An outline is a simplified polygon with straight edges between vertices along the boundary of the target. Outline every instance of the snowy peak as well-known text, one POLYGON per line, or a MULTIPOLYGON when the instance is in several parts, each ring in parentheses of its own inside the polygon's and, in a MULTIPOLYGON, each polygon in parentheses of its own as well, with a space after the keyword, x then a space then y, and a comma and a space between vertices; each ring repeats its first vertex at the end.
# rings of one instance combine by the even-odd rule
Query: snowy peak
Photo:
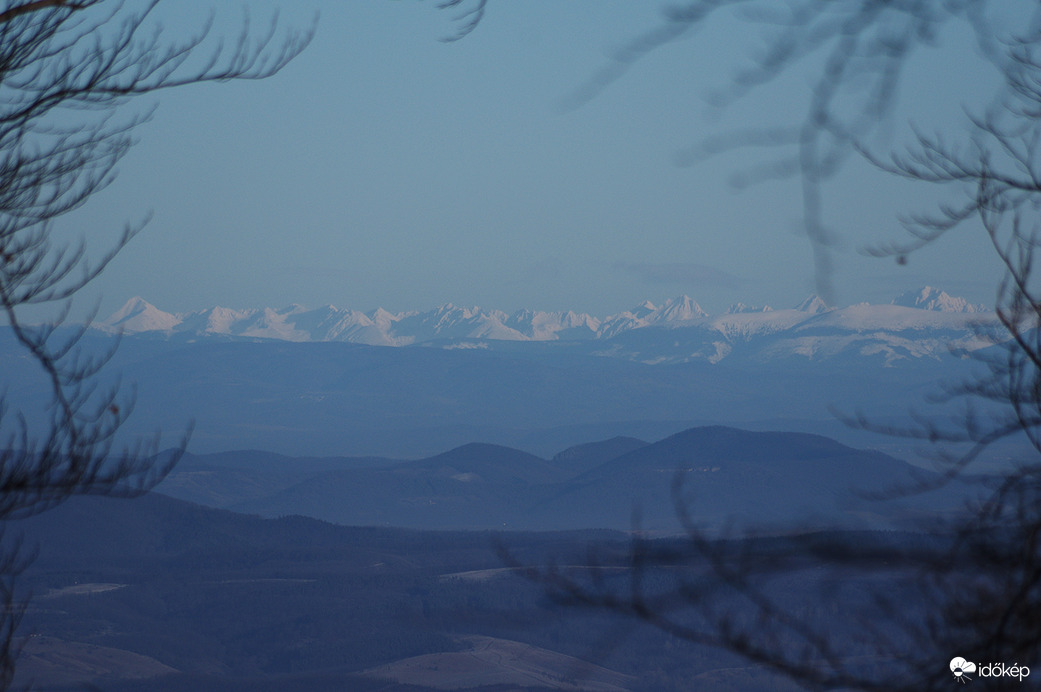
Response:
POLYGON ((523 335, 526 339, 542 341, 564 339, 590 339, 595 337, 600 327, 600 320, 587 314, 570 311, 554 312, 519 310, 508 317, 503 324, 523 335))
POLYGON ((395 315, 385 310, 381 307, 368 314, 369 320, 380 329, 384 331, 388 331, 392 328, 393 324, 400 319, 400 315, 395 315))
POLYGON ((818 296, 815 293, 807 298, 795 307, 796 310, 812 314, 817 314, 825 312, 830 309, 824 301, 818 296))
MULTIPOLYGON (((507 317, 503 311, 486 311, 476 306, 464 308, 448 303, 431 311, 406 313, 400 314, 390 327, 389 333, 396 343, 403 345, 438 339, 475 339, 484 338, 498 340, 527 340, 523 334, 505 324, 507 317)), ((385 321, 395 316, 384 316, 385 321)))
POLYGON ((693 299, 685 295, 671 300, 667 302, 655 312, 653 323, 685 321, 709 316, 693 299))
POLYGON ((943 312, 968 313, 974 313, 987 312, 983 305, 969 303, 963 298, 950 296, 947 292, 927 286, 919 290, 906 292, 893 301, 892 305, 943 312))
POLYGON ((659 308, 658 308, 649 300, 648 299, 628 312, 636 319, 644 319, 651 316, 657 312, 659 308))
POLYGON ((650 301, 646 301, 633 309, 605 319, 601 324, 597 336, 601 338, 607 338, 629 330, 652 326, 670 326, 708 317, 707 313, 689 296, 684 295, 670 300, 660 306, 656 306, 650 301))
POLYGON ((796 308, 777 310, 735 304, 725 315, 709 316, 690 296, 679 296, 659 305, 647 301, 630 310, 601 319, 581 312, 521 310, 512 313, 446 304, 428 311, 395 313, 379 308, 368 313, 328 305, 313 310, 296 305, 277 310, 271 308, 242 310, 219 307, 183 314, 164 313, 140 298, 134 298, 97 326, 108 331, 179 333, 299 341, 337 341, 379 346, 403 346, 418 344, 454 348, 462 346, 490 348, 497 342, 564 341, 581 350, 580 342, 598 342, 593 353, 653 363, 673 363, 703 360, 714 363, 729 357, 754 359, 868 357, 890 364, 907 359, 947 357, 953 348, 965 352, 991 345, 980 326, 998 325, 993 314, 937 289, 927 288, 902 295, 890 304, 872 305, 865 303, 840 309, 827 307, 819 297, 811 296, 796 308))
POLYGON ((174 329, 181 321, 179 317, 170 313, 163 312, 140 297, 133 297, 106 320, 98 324, 100 328, 110 331, 140 332, 149 331, 169 331, 174 329))

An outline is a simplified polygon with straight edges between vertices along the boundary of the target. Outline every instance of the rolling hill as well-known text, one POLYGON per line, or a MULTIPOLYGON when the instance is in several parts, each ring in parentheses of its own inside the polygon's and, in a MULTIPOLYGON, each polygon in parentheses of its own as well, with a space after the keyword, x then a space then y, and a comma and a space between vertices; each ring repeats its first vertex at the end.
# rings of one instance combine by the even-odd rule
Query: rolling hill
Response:
POLYGON ((797 433, 747 431, 718 426, 693 428, 650 444, 626 437, 571 447, 548 460, 500 445, 469 444, 429 458, 403 462, 384 459, 274 459, 260 454, 254 481, 245 469, 250 455, 190 457, 186 468, 177 468, 157 491, 209 505, 269 517, 300 514, 340 524, 439 529, 496 530, 631 529, 635 510, 645 530, 681 531, 674 494, 677 487, 693 520, 713 530, 728 526, 787 528, 825 527, 890 528, 919 515, 956 510, 967 496, 967 488, 959 483, 911 498, 874 499, 870 497, 929 478, 928 473, 879 452, 855 449, 821 436, 797 433), (191 486, 201 464, 207 470, 206 488, 221 488, 220 498, 191 486), (299 481, 286 482, 296 472, 299 481))

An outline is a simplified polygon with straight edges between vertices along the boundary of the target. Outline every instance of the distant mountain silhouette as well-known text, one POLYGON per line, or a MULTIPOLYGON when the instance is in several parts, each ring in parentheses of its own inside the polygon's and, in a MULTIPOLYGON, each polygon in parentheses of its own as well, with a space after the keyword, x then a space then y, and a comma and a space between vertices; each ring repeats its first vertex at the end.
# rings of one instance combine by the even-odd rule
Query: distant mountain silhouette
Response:
MULTIPOLYGON (((239 459, 218 472, 219 463, 208 464, 226 497, 243 497, 241 501, 221 505, 237 511, 272 517, 301 514, 340 524, 449 529, 630 529, 636 515, 644 528, 663 531, 681 530, 673 493, 678 484, 691 519, 713 530, 727 526, 779 528, 834 527, 889 528, 915 515, 955 509, 967 493, 959 484, 904 500, 876 500, 866 497, 899 486, 908 487, 925 472, 876 451, 854 449, 818 435, 777 432, 753 432, 718 426, 694 428, 650 444, 624 436, 570 448, 548 461, 515 449, 491 444, 469 444, 426 459, 403 462, 384 460, 284 460, 286 467, 302 471, 307 476, 290 485, 271 484, 273 459, 263 458, 255 476, 270 480, 253 482, 239 459), (256 492, 264 482, 272 489, 266 496, 256 492), (247 488, 237 493, 233 487, 238 482, 247 488)), ((176 470, 166 484, 183 489, 182 476, 196 474, 199 462, 192 458, 189 468, 176 470)), ((206 495, 196 494, 196 501, 207 501, 206 495)))
MULTIPOLYGON (((696 425, 713 424, 826 433, 848 443, 863 444, 865 439, 836 423, 829 408, 857 409, 876 420, 899 415, 947 382, 971 380, 978 364, 968 353, 987 344, 971 324, 982 315, 878 304, 812 313, 789 309, 694 318, 633 329, 608 339, 539 341, 437 340, 398 349, 332 341, 295 343, 287 340, 217 334, 143 332, 124 335, 98 385, 104 388, 107 376, 137 385, 134 411, 121 432, 149 438, 159 428, 177 438, 189 421, 196 421, 190 450, 197 452, 261 449, 290 455, 424 457, 477 440, 522 449, 545 458, 569 446, 618 434, 651 440, 696 425)), ((0 356, 8 391, 29 409, 43 410, 48 387, 7 328, 0 328, 0 356)), ((92 330, 80 341, 85 355, 109 353, 113 337, 92 330)), ((929 414, 945 415, 939 405, 929 414)))
MULTIPOLYGON (((728 526, 879 526, 908 516, 911 508, 900 502, 867 500, 863 494, 880 493, 897 486, 909 486, 920 472, 901 461, 875 451, 853 449, 825 437, 798 433, 744 431, 726 427, 716 426, 691 429, 622 455, 570 480, 537 508, 543 527, 576 516, 584 517, 587 525, 621 528, 620 519, 629 521, 634 511, 646 529, 666 529, 679 527, 673 487, 692 521, 710 528, 728 526)), ((927 497, 917 496, 911 505, 919 509, 957 506, 958 492, 927 497)))
POLYGON ((552 461, 571 472, 572 476, 589 470, 624 454, 648 445, 645 441, 630 437, 618 436, 607 440, 582 444, 571 447, 555 455, 552 461))
POLYGON ((558 482, 567 477, 568 472, 534 455, 499 445, 479 443, 471 443, 425 460, 403 464, 396 467, 400 471, 408 470, 417 474, 434 475, 469 483, 519 485, 536 485, 558 482))
POLYGON ((658 306, 649 301, 604 319, 572 311, 548 312, 526 309, 512 313, 446 304, 428 311, 393 313, 379 308, 368 313, 328 305, 312 310, 295 304, 282 309, 260 308, 241 310, 218 307, 179 315, 164 312, 136 296, 108 318, 95 324, 100 330, 157 335, 163 337, 266 339, 295 342, 347 342, 378 346, 431 345, 444 348, 507 348, 515 342, 568 342, 602 354, 656 364, 703 360, 714 363, 744 355, 766 360, 790 356, 817 359, 854 354, 881 354, 886 362, 943 356, 950 345, 965 349, 980 348, 977 325, 997 326, 996 315, 937 289, 926 287, 900 296, 889 305, 860 304, 844 308, 829 308, 818 296, 811 296, 792 309, 754 310, 740 304, 723 315, 709 315, 689 296, 678 296, 658 306))

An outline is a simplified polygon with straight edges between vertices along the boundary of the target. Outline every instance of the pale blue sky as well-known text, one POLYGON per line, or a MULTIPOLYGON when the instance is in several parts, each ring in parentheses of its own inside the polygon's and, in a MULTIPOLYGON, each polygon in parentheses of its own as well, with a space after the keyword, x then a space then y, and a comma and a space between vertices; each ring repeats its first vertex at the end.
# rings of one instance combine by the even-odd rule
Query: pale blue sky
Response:
MULTIPOLYGON (((793 122, 807 92, 805 74, 799 73, 719 115, 706 106, 705 95, 726 82, 754 36, 737 22, 684 38, 649 55, 594 99, 570 110, 563 105, 628 39, 660 22, 660 3, 638 0, 494 1, 476 32, 455 44, 438 40, 454 31, 451 13, 437 11, 434 2, 363 0, 341 3, 295 0, 291 6, 271 1, 249 3, 258 26, 281 4, 283 25, 305 29, 320 8, 316 39, 303 55, 277 76, 266 81, 209 85, 161 93, 155 118, 138 130, 139 143, 120 165, 120 179, 62 225, 66 232, 86 235, 92 254, 100 254, 115 227, 153 212, 150 226, 116 259, 86 297, 100 298, 103 317, 135 294, 168 311, 196 310, 216 304, 239 307, 331 304, 359 309, 413 310, 450 302, 502 309, 576 309, 602 315, 687 293, 712 313, 738 301, 789 308, 814 290, 810 246, 799 233, 799 191, 796 181, 771 182, 736 192, 726 178, 760 153, 731 156, 689 169, 675 165, 676 154, 722 126, 793 122)), ((856 246, 900 233, 894 215, 923 197, 858 165, 829 191, 828 215, 848 240, 836 255, 836 303, 886 302, 902 292, 928 283, 978 302, 992 303, 998 269, 979 233, 965 232, 913 257, 907 266, 857 255, 856 246)), ((925 59, 909 81, 915 119, 932 123, 958 117, 963 90, 982 82, 969 63, 951 51, 925 59)), ((217 25, 232 33, 242 14, 221 2, 217 25)), ((180 31, 206 17, 166 17, 168 32, 180 31)))

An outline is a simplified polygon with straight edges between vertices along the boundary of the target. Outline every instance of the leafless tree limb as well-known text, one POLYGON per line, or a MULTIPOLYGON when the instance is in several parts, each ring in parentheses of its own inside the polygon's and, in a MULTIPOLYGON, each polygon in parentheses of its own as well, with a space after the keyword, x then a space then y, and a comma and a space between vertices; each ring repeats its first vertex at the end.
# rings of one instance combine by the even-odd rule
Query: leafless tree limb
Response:
MULTIPOLYGON (((144 226, 128 223, 119 239, 97 261, 87 259, 86 241, 68 245, 54 240, 54 223, 75 211, 115 179, 116 165, 133 144, 133 130, 148 118, 151 109, 133 110, 138 97, 192 84, 266 78, 278 72, 306 47, 314 31, 280 33, 277 17, 261 33, 254 32, 246 22, 231 48, 212 35, 210 22, 192 36, 168 37, 153 18, 161 0, 152 0, 133 11, 117 0, 8 0, 0 3, 0 310, 15 341, 36 366, 50 400, 42 418, 10 398, 0 399, 0 521, 15 520, 45 511, 76 495, 99 494, 131 497, 148 491, 172 468, 181 452, 157 457, 159 437, 123 444, 117 434, 133 408, 133 392, 100 376, 113 351, 89 355, 80 347, 87 327, 63 327, 73 297, 90 283, 144 226), (22 317, 25 306, 58 305, 58 313, 48 325, 28 325, 22 317)), ((9 685, 18 651, 12 639, 23 612, 13 584, 30 554, 14 542, 0 552, 0 690, 9 685)), ((184 450, 190 427, 176 449, 184 450)))
MULTIPOLYGON (((573 98, 576 105, 595 97, 647 54, 695 31, 713 31, 715 18, 727 14, 764 33, 751 67, 734 71, 715 100, 723 108, 813 61, 812 92, 796 121, 716 134, 680 155, 681 164, 695 165, 741 147, 764 151, 763 163, 739 174, 741 183, 791 176, 801 185, 803 224, 814 254, 818 291, 827 301, 832 296, 832 252, 838 236, 824 216, 825 187, 855 157, 907 182, 948 193, 939 205, 901 217, 907 237, 867 247, 867 254, 900 260, 957 229, 985 233, 1005 270, 997 288, 996 310, 1003 332, 987 334, 993 345, 972 354, 984 368, 980 376, 945 388, 942 401, 966 401, 964 418, 952 422, 917 415, 906 428, 883 427, 857 415, 846 418, 853 425, 936 444, 940 452, 939 484, 965 478, 981 452, 1005 437, 1024 434, 1037 454, 980 485, 983 497, 963 514, 914 528, 926 533, 850 546, 849 534, 807 534, 763 543, 746 536, 732 542, 705 534, 693 520, 698 508, 677 491, 674 504, 687 529, 683 541, 651 541, 635 533, 621 581, 551 566, 527 571, 563 603, 620 612, 694 643, 720 647, 780 673, 808 689, 907 690, 951 689, 944 667, 951 656, 966 655, 977 661, 1034 662, 1041 647, 1041 418, 1041 280, 1035 270, 1041 230, 1041 6, 973 0, 696 0, 666 9, 661 24, 629 41, 573 98), (960 26, 964 52, 974 51, 1004 81, 996 96, 966 105, 965 129, 912 130, 913 141, 900 151, 878 146, 877 134, 894 117, 901 85, 913 56, 934 46, 947 27, 960 26), (806 576, 806 566, 817 570, 812 580, 816 598, 841 597, 852 583, 866 595, 857 608, 843 612, 865 632, 868 647, 853 651, 833 639, 835 622, 815 620, 783 600, 777 583, 806 576), (883 663, 866 668, 857 657, 867 652, 883 663)), ((1022 680, 988 679, 988 689, 1022 689, 1022 680)))

